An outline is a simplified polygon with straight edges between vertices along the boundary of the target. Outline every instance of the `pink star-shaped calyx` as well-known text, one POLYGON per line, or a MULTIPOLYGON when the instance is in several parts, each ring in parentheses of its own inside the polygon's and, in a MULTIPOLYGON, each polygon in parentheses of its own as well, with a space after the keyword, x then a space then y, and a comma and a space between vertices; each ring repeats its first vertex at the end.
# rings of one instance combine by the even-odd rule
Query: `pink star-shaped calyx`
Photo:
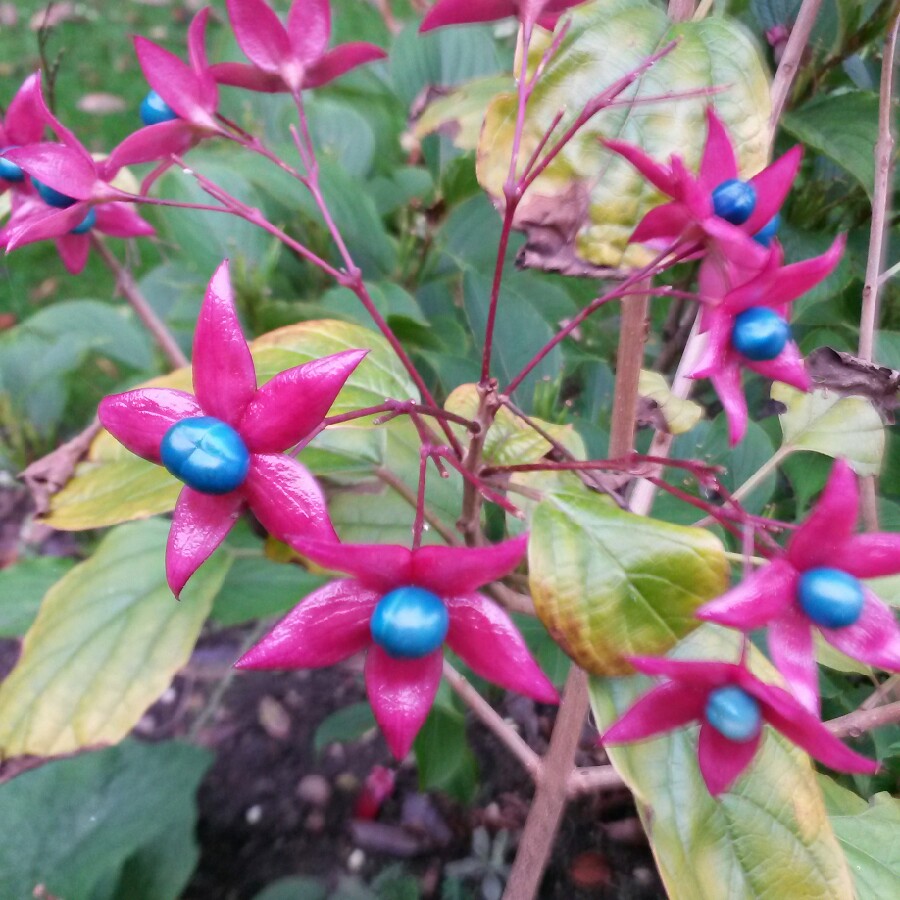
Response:
POLYGON ((211 71, 219 83, 257 91, 298 93, 303 90, 321 86, 357 67, 386 57, 386 53, 375 45, 363 42, 347 43, 329 50, 328 45, 331 33, 330 0, 294 0, 290 7, 286 28, 272 9, 262 0, 227 0, 228 13, 238 44, 252 64, 224 63, 215 65, 211 71))
MULTIPOLYGON (((718 302, 712 294, 719 287, 718 280, 708 276, 719 267, 710 267, 705 278, 700 279, 701 293, 707 301, 701 311, 701 332, 706 333, 706 345, 701 356, 688 374, 693 379, 709 378, 718 393, 728 420, 730 442, 737 445, 746 431, 748 412, 742 385, 742 369, 746 367, 766 378, 786 383, 804 391, 809 390, 811 383, 796 342, 791 338, 787 322, 789 304, 829 276, 840 262, 846 241, 842 234, 825 254, 783 267, 783 253, 779 244, 769 248, 763 268, 749 279, 727 291, 718 302), (741 353, 741 330, 747 328, 742 320, 761 311, 781 320, 782 335, 769 352, 755 353, 749 346, 741 353)), ((725 263, 728 273, 737 271, 725 263)))
POLYGON ((696 614, 699 618, 746 631, 766 626, 768 645, 772 660, 804 707, 817 712, 820 704, 814 634, 817 630, 827 642, 846 655, 882 669, 900 671, 900 631, 893 611, 868 588, 853 581, 900 573, 900 535, 889 533, 855 534, 860 502, 857 478, 845 460, 837 460, 817 505, 789 541, 785 554, 752 573, 726 594, 701 607, 696 614))
POLYGON ((133 453, 165 466, 185 483, 176 506, 166 554, 167 581, 176 597, 194 572, 221 543, 247 505, 270 533, 283 542, 303 537, 337 541, 321 489, 311 474, 294 457, 282 453, 318 429, 344 383, 368 351, 349 350, 283 371, 258 389, 254 364, 235 311, 226 261, 210 280, 195 333, 192 364, 194 395, 173 389, 143 388, 104 398, 98 413, 103 426, 133 453))
MULTIPOLYGON (((26 78, 8 105, 5 115, 0 118, 0 151, 41 142, 44 134, 45 122, 39 97, 40 73, 34 73, 26 78)), ((6 173, 9 178, 4 177, 3 169, 0 169, 0 194, 11 188, 27 190, 29 186, 21 170, 17 172, 15 166, 6 166, 6 173)))
POLYGON ((546 703, 558 702, 558 695, 529 652, 522 637, 506 613, 477 589, 513 571, 523 558, 527 544, 527 535, 489 547, 469 548, 428 546, 413 550, 397 545, 349 545, 302 539, 290 542, 300 553, 325 568, 348 573, 352 578, 334 582, 311 594, 268 635, 237 662, 238 668, 283 669, 328 666, 366 649, 365 676, 368 696, 379 724, 393 753, 399 758, 406 756, 432 705, 441 678, 443 641, 477 674, 497 684, 546 703), (442 627, 435 629, 434 618, 440 619, 442 627))
POLYGON ((745 182, 740 179, 735 150, 725 128, 711 105, 707 109, 708 134, 697 175, 692 174, 678 155, 673 154, 668 165, 658 163, 637 146, 618 140, 604 141, 604 145, 626 159, 658 190, 673 199, 650 210, 637 226, 629 240, 667 247, 680 239, 688 241, 698 240, 718 250, 735 264, 751 270, 763 263, 766 254, 763 244, 753 240, 776 216, 795 178, 802 156, 802 148, 797 146, 745 182), (737 186, 742 201, 736 205, 720 189, 727 185, 737 186))
POLYGON ((645 674, 669 678, 639 699, 602 737, 603 744, 617 744, 649 739, 694 722, 700 722, 698 753, 700 772, 711 794, 715 796, 727 790, 750 764, 762 742, 766 723, 825 765, 840 771, 871 774, 878 770, 878 764, 850 750, 788 692, 758 679, 743 666, 716 661, 683 661, 649 657, 630 658, 634 668, 645 674))

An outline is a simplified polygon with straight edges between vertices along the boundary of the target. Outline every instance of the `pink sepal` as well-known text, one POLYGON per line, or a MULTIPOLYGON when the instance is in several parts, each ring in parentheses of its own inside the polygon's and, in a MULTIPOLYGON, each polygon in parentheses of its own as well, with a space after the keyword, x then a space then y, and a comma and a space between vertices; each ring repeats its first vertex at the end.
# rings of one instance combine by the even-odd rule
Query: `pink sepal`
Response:
POLYGON ((830 566, 841 546, 852 534, 857 523, 859 504, 859 492, 856 478, 848 463, 842 459, 837 459, 825 487, 812 512, 792 537, 787 546, 788 559, 799 571, 822 566, 830 566))
POLYGON ((85 267, 89 257, 90 249, 90 242, 88 234, 73 234, 69 233, 56 238, 56 247, 65 267, 70 274, 76 275, 81 273, 85 267))
POLYGON ((450 624, 446 640, 452 650, 459 655, 476 674, 507 689, 523 694, 543 703, 558 703, 558 693, 536 663, 518 630, 504 610, 487 598, 477 593, 446 598, 450 624))
POLYGON ((900 573, 900 534, 883 532, 853 535, 835 549, 830 565, 847 572, 859 578, 876 578, 900 573))
POLYGON ((723 366, 719 372, 710 374, 710 379, 723 405, 728 423, 730 445, 735 446, 740 442, 746 431, 748 420, 748 413, 746 399, 743 392, 740 367, 736 362, 723 366))
POLYGON ((768 379, 788 384, 806 393, 812 386, 812 381, 806 369, 797 344, 790 340, 779 355, 774 359, 766 361, 756 361, 744 359, 746 366, 753 371, 768 379))
POLYGON ((811 623, 796 604, 792 604, 776 621, 771 623, 767 632, 767 641, 772 661, 784 678, 793 694, 805 708, 818 715, 820 706, 818 672, 811 623))
POLYGON ((321 541, 338 541, 328 514, 324 496, 318 483, 309 471, 296 460, 283 454, 266 454, 252 453, 247 477, 242 488, 254 513, 266 530, 277 539, 290 544, 298 538, 309 538, 321 541))
POLYGON ((703 687, 693 687, 677 681, 670 681, 656 687, 636 701, 602 736, 602 744, 618 744, 651 738, 701 719, 704 713, 708 690, 703 687))
POLYGON ((747 631, 764 626, 782 613, 792 605, 796 590, 797 576, 796 570, 788 563, 779 559, 757 570, 743 579, 733 588, 718 598, 701 606, 695 613, 696 618, 747 631))
POLYGON ((251 451, 268 452, 282 451, 296 444, 311 433, 321 424, 346 381, 368 352, 367 350, 348 350, 298 366, 280 373, 260 388, 248 403, 240 422, 240 431, 251 451))
POLYGON ((754 234, 767 225, 781 207, 796 176, 803 154, 803 148, 799 144, 749 180, 756 190, 756 204, 752 213, 747 222, 742 226, 748 234, 754 234))
POLYGON ((199 315, 193 345, 193 385, 197 398, 207 414, 220 419, 237 428, 247 406, 256 391, 256 377, 252 358, 235 310, 227 260, 218 267, 209 283, 199 315))
POLYGON ((671 197, 679 196, 679 183, 670 168, 661 165, 654 160, 638 147, 623 141, 613 140, 601 141, 605 147, 621 156, 635 168, 652 184, 659 190, 671 197))
POLYGON ((287 85, 280 74, 271 74, 264 72, 252 65, 241 63, 219 63, 213 65, 210 70, 213 78, 220 84, 237 87, 258 92, 274 93, 288 91, 287 85))
POLYGON ((381 595, 363 587, 356 580, 340 580, 328 584, 311 593, 260 641, 236 662, 235 667, 243 669, 281 669, 314 668, 332 665, 365 649, 371 643, 370 618, 381 595))
POLYGON ((629 243, 645 243, 661 241, 672 242, 686 230, 691 220, 681 203, 670 202, 653 208, 646 213, 637 226, 629 239, 629 243))
POLYGON ((81 200, 91 199, 94 195, 97 181, 97 174, 95 166, 79 152, 66 145, 54 143, 36 143, 28 146, 9 148, 2 155, 48 186, 74 199, 81 200))
POLYGON ((238 44, 246 56, 260 69, 269 73, 278 73, 285 62, 289 60, 292 54, 292 48, 285 29, 275 12, 262 0, 227 0, 228 15, 238 44))
POLYGON ((706 110, 708 133, 699 170, 699 182, 703 190, 710 193, 722 182, 738 177, 738 168, 734 150, 729 136, 724 126, 718 117, 713 106, 709 105, 706 110))
POLYGON ((763 718, 793 743, 824 764, 840 771, 874 774, 879 768, 879 764, 875 761, 862 756, 849 749, 822 724, 818 716, 801 706, 789 693, 778 687, 760 682, 747 674, 741 686, 761 701, 763 718))
POLYGON ((420 659, 410 660, 393 659, 374 643, 367 653, 365 669, 367 692, 376 719, 394 756, 401 760, 408 754, 414 740, 430 710, 441 679, 443 657, 440 649, 420 659))
POLYGON ((439 0, 428 12, 422 21, 419 31, 423 33, 435 29, 452 25, 471 24, 492 21, 518 15, 518 9, 514 0, 439 0))
POLYGON ((158 388, 144 388, 106 397, 100 403, 98 413, 101 424, 121 443, 133 453, 155 463, 160 464, 160 444, 165 434, 172 425, 185 418, 203 415, 203 411, 192 395, 178 390, 158 388))
POLYGON ((378 46, 363 42, 354 42, 340 45, 325 53, 307 68, 303 81, 303 87, 312 89, 327 84, 351 70, 368 63, 387 58, 386 52, 378 46))
POLYGON ((474 548, 437 545, 422 547, 412 553, 412 582, 444 597, 467 594, 506 575, 520 563, 527 549, 528 534, 494 545, 474 548))
POLYGON ((299 553, 326 569, 344 572, 358 578, 365 586, 384 592, 412 584, 412 551, 400 545, 356 544, 345 544, 328 541, 299 538, 289 542, 299 553))
POLYGON ((153 236, 156 230, 139 215, 131 204, 119 202, 98 205, 95 210, 96 214, 96 229, 101 232, 110 236, 123 238, 153 236))
POLYGON ((852 658, 877 667, 891 671, 900 671, 900 632, 894 612, 870 590, 864 589, 865 599, 862 613, 858 621, 850 626, 837 629, 821 628, 821 633, 827 641, 843 653, 852 658))
POLYGON ((330 0, 293 0, 288 15, 287 29, 294 54, 303 62, 310 62, 321 56, 327 48, 331 33, 331 21, 330 0))
POLYGON ((44 121, 41 114, 40 91, 40 72, 34 72, 26 78, 10 102, 3 122, 4 140, 10 144, 21 146, 35 143, 41 141, 44 130, 44 121))
POLYGON ((762 738, 762 732, 755 737, 745 742, 731 741, 706 722, 702 723, 698 739, 698 761, 701 774, 711 795, 716 797, 730 788, 739 776, 751 763, 760 745, 762 738))
MULTIPOLYGON (((22 246, 43 240, 58 238, 68 233, 82 222, 91 206, 87 201, 83 201, 62 210, 49 207, 38 208, 35 203, 35 212, 27 217, 22 217, 20 221, 10 222, 7 231, 6 249, 8 253, 22 246)), ((18 220, 19 216, 13 216, 18 220)))
POLYGON ((636 670, 644 674, 654 676, 663 676, 709 688, 725 685, 735 681, 742 669, 735 664, 694 660, 678 660, 661 657, 639 656, 631 656, 626 659, 636 670))
POLYGON ((218 130, 207 105, 209 98, 208 89, 189 65, 167 50, 141 36, 134 36, 135 48, 139 63, 148 83, 180 117, 200 127, 218 130))
POLYGON ((846 234, 841 234, 834 241, 828 251, 822 255, 779 268, 775 273, 771 284, 767 285, 765 302, 767 306, 776 307, 800 297, 822 281, 832 273, 840 261, 846 244, 846 234))
POLYGON ((166 159, 173 155, 184 155, 197 141, 197 135, 190 123, 181 118, 144 127, 132 133, 113 149, 105 164, 108 171, 115 172, 125 167, 166 159))
POLYGON ((222 495, 212 495, 199 492, 184 486, 179 496, 174 513, 166 550, 166 573, 168 585, 177 598, 189 579, 222 542, 236 522, 243 505, 241 494, 237 491, 222 495))

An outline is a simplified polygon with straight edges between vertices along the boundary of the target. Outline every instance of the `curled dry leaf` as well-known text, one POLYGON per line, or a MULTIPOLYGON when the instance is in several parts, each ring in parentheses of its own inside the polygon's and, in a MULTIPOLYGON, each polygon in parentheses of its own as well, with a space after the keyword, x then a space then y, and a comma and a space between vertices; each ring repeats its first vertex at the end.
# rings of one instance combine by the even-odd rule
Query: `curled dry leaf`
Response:
POLYGON ((898 394, 900 390, 900 371, 868 362, 846 352, 842 352, 829 347, 821 347, 811 352, 807 357, 806 368, 816 386, 846 395, 865 396, 882 413, 891 425, 895 419, 894 412, 900 405, 898 394))

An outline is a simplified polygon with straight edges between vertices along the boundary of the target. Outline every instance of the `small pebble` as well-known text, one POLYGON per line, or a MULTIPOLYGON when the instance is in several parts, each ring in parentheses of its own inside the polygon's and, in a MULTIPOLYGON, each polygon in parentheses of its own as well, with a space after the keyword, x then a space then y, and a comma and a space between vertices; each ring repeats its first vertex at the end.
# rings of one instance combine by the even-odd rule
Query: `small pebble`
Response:
POLYGON ((645 867, 638 867, 634 869, 632 874, 635 882, 639 885, 644 886, 648 886, 652 884, 655 879, 651 870, 645 867))
POLYGON ((352 794, 359 790, 360 782, 358 778, 353 774, 349 772, 345 772, 338 775, 334 780, 334 784, 337 789, 343 793, 348 794, 352 794))
POLYGON ((329 781, 321 775, 311 774, 303 777, 298 784, 296 791, 298 798, 316 807, 323 807, 327 805, 331 797, 332 790, 329 781))
POLYGON ((263 814, 263 808, 259 803, 250 807, 246 810, 245 817, 248 824, 255 825, 261 821, 263 814))
POLYGON ((347 860, 347 868, 352 873, 356 873, 361 870, 365 862, 365 854, 361 849, 357 848, 351 852, 347 860))

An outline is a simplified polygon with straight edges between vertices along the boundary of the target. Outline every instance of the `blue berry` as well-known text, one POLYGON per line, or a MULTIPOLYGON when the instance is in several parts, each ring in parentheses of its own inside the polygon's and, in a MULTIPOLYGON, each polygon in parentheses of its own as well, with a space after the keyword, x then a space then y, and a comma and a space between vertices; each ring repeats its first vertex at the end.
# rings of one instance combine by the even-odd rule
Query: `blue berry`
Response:
POLYGON ((756 191, 753 185, 738 179, 729 179, 719 184, 712 192, 713 207, 716 215, 735 225, 741 225, 749 219, 756 205, 756 191))
POLYGON ((212 494, 224 494, 236 489, 244 482, 249 468, 249 453, 240 435, 229 425, 215 418, 206 416, 186 418, 172 425, 163 437, 160 453, 163 464, 173 475, 190 487, 200 492, 212 494))
POLYGON ((758 702, 742 688, 735 686, 727 686, 712 691, 708 697, 705 710, 706 720, 715 730, 730 740, 742 743, 755 739, 759 733, 762 725, 762 719, 758 702))
POLYGON ((862 586, 857 578, 841 570, 824 567, 807 570, 801 575, 798 587, 798 595, 801 607, 809 618, 818 625, 829 628, 841 628, 855 624, 862 614, 865 596, 862 586))
POLYGON ((32 183, 45 203, 53 207, 62 209, 67 208, 75 204, 77 200, 62 193, 47 185, 35 178, 32 178, 32 183))
POLYGON ((151 90, 144 98, 140 105, 139 115, 144 125, 153 125, 179 118, 177 114, 162 98, 155 90, 151 90))
MULTIPOLYGON (((21 167, 11 161, 0 157, 0 178, 9 182, 21 182, 24 178, 24 173, 21 167)), ((16 148, 13 146, 9 146, 0 150, 0 153, 16 148)))
POLYGON ((732 332, 732 346, 742 355, 752 361, 765 361, 774 359, 781 353, 791 337, 791 330, 789 324, 772 310, 765 307, 752 307, 736 316, 732 332))
POLYGON ((780 214, 776 213, 765 226, 753 235, 753 239, 758 243, 766 247, 770 246, 771 242, 775 237, 780 227, 781 221, 780 214))
POLYGON ((90 208, 81 223, 71 230, 71 233, 76 234, 82 234, 86 233, 92 229, 96 223, 97 218, 95 210, 90 208))
POLYGON ((371 617, 370 626, 373 641, 391 657, 401 659, 419 659, 432 653, 442 645, 449 627, 449 616, 445 605, 437 595, 422 588, 411 586, 396 589, 385 595, 378 603, 371 617))

